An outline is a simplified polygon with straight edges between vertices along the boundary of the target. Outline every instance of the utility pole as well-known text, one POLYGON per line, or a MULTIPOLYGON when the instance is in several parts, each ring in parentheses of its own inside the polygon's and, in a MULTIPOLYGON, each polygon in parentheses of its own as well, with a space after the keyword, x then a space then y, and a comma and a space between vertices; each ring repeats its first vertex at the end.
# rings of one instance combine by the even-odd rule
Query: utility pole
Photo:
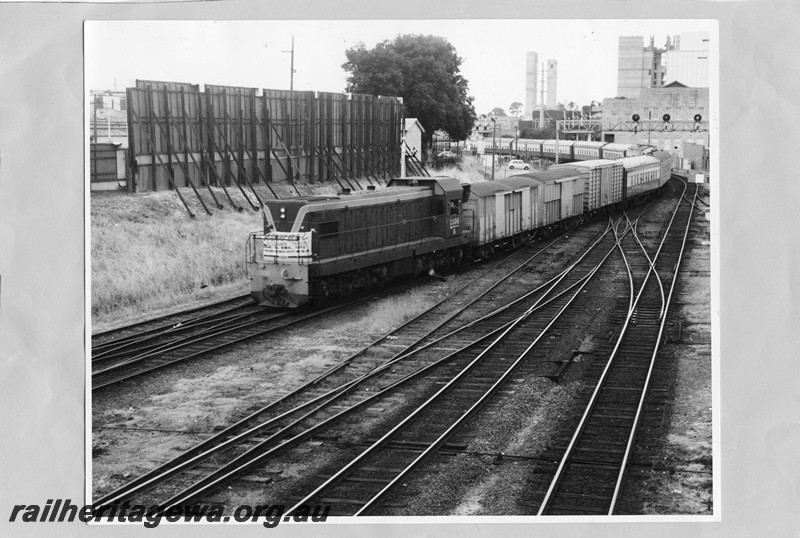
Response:
POLYGON ((491 119, 493 123, 493 140, 492 165, 492 169, 491 180, 494 181, 495 177, 495 157, 497 150, 495 141, 496 125, 496 119, 493 115, 491 119))
POLYGON ((556 128, 555 132, 556 136, 555 155, 555 165, 559 164, 559 133, 560 129, 559 129, 561 121, 556 120, 558 121, 555 122, 556 128))
POLYGON ((294 65, 294 35, 293 33, 291 43, 291 50, 287 51, 281 51, 285 53, 290 53, 290 91, 293 90, 293 76, 295 72, 294 65))

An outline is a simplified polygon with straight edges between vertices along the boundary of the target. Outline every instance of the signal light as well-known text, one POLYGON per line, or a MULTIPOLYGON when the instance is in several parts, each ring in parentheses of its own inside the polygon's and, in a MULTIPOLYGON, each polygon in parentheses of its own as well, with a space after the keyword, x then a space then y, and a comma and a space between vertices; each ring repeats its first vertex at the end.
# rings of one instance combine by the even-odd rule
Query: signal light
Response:
POLYGON ((703 117, 699 114, 695 114, 693 118, 695 122, 693 130, 697 132, 700 128, 700 123, 703 117))
POLYGON ((672 117, 668 114, 664 114, 662 117, 662 120, 665 122, 669 122, 671 118, 672 117))
POLYGON ((632 119, 634 122, 638 122, 640 119, 640 118, 639 114, 634 114, 632 115, 632 119))

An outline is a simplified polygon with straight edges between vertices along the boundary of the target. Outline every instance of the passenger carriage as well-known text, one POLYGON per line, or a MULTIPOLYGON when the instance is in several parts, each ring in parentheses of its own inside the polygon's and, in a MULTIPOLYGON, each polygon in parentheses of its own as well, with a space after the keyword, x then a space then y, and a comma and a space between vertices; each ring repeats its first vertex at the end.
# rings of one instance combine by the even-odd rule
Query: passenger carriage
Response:
POLYGON ((550 159, 555 159, 557 153, 560 161, 569 161, 573 160, 573 155, 572 151, 575 141, 567 140, 547 140, 542 143, 542 157, 550 159))
POLYGON ((627 156, 626 154, 627 150, 634 146, 630 144, 612 143, 607 143, 602 147, 601 154, 601 159, 615 160, 623 158, 627 156))
POLYGON ((661 162, 653 156, 641 155, 642 156, 628 157, 620 161, 624 167, 625 187, 625 195, 626 199, 634 198, 650 192, 661 186, 661 162))
POLYGON ((596 160, 601 158, 601 150, 607 143, 595 141, 576 141, 573 145, 573 158, 577 161, 581 161, 596 160))

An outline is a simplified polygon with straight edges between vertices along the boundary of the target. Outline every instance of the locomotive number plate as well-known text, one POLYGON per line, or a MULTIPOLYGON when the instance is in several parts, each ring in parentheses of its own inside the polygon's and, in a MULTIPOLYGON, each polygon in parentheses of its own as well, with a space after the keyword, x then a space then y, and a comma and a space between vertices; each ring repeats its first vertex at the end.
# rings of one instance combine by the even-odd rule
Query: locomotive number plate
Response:
POLYGON ((289 257, 294 258, 311 256, 311 232, 301 233, 288 233, 274 232, 266 235, 263 242, 264 246, 263 257, 289 257))

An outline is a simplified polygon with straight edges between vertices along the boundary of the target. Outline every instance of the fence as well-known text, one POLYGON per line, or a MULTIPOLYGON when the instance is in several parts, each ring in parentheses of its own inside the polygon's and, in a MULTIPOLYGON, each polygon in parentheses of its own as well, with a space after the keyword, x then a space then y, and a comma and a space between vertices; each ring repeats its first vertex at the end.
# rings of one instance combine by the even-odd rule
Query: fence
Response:
POLYGON ((398 176, 400 170, 403 112, 401 99, 392 97, 275 90, 263 90, 259 96, 257 89, 208 85, 201 92, 198 85, 180 83, 137 80, 136 87, 126 89, 127 100, 130 170, 127 187, 132 192, 155 191, 176 187, 234 186, 244 189, 255 184, 266 184, 269 189, 270 182, 286 180, 294 184, 334 179, 351 188, 362 188, 362 182, 372 183, 398 176))

